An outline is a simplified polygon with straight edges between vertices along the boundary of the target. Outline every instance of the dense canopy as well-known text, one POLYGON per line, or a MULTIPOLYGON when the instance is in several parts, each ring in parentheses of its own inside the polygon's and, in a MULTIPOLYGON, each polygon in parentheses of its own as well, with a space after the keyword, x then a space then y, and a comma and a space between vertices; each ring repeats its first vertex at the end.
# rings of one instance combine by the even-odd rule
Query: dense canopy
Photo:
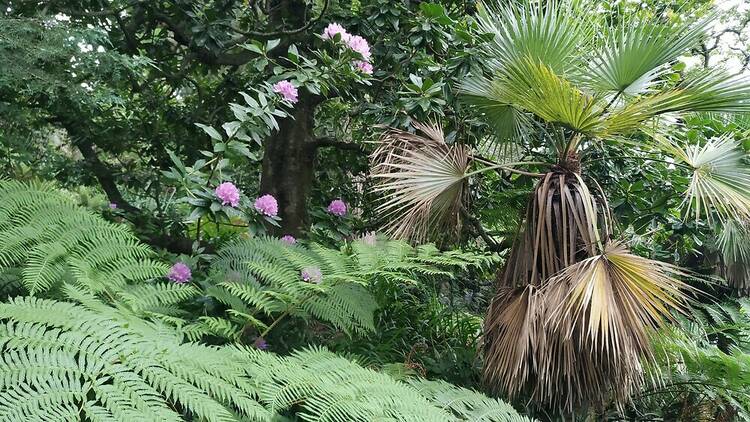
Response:
POLYGON ((8 0, 0 14, 0 421, 529 421, 533 420, 750 421, 750 215, 750 3, 746 1, 494 0, 8 0))

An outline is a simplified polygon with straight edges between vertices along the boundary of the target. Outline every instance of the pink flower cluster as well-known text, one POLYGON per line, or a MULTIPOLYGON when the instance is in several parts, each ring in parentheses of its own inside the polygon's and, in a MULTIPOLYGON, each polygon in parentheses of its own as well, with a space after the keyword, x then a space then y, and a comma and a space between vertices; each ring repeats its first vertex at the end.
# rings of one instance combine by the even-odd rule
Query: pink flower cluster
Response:
POLYGON ((237 187, 233 183, 229 182, 223 182, 215 189, 215 193, 216 197, 222 201, 222 205, 229 205, 232 207, 237 207, 239 204, 240 193, 237 187))
POLYGON ((273 85, 273 91, 281 95, 283 99, 288 101, 293 104, 298 102, 298 90, 290 81, 286 80, 282 80, 273 85))
POLYGON ((357 60, 353 62, 353 63, 356 69, 363 73, 367 75, 372 75, 373 71, 373 67, 371 63, 365 61, 357 60))
POLYGON ((322 38, 328 40, 333 39, 335 35, 340 34, 342 40, 347 47, 353 51, 358 53, 362 56, 363 60, 356 60, 352 62, 353 67, 364 74, 369 75, 373 74, 373 67, 371 63, 372 54, 371 53, 369 44, 366 39, 358 35, 349 34, 344 27, 337 23, 333 22, 328 25, 324 30, 322 34, 322 38))
POLYGON ((262 337, 257 337, 253 344, 257 349, 262 350, 267 350, 268 348, 268 344, 266 340, 262 337))
POLYGON ((327 208, 327 210, 329 213, 340 217, 346 215, 347 211, 347 207, 345 203, 340 199, 336 199, 331 202, 327 208))
POLYGON ((322 280, 323 275, 320 268, 314 267, 305 267, 301 272, 301 277, 304 281, 312 283, 319 284, 322 280))
POLYGON ((191 280, 192 276, 190 268, 185 264, 181 262, 176 262, 171 268, 167 276, 168 279, 176 283, 185 283, 191 280))
POLYGON ((293 245, 297 243, 297 241, 293 236, 289 235, 284 235, 284 236, 280 238, 281 242, 282 242, 289 245, 293 245))
POLYGON ((343 40, 348 34, 346 30, 343 26, 337 23, 333 22, 328 25, 323 31, 322 38, 327 40, 329 39, 333 39, 336 34, 341 34, 343 40))
POLYGON ((263 215, 273 217, 277 216, 278 212, 278 204, 276 199, 270 194, 267 194, 260 197, 255 200, 254 207, 257 211, 263 215))
POLYGON ((375 246, 377 243, 377 237, 375 232, 367 232, 361 236, 361 240, 363 244, 370 246, 375 246))

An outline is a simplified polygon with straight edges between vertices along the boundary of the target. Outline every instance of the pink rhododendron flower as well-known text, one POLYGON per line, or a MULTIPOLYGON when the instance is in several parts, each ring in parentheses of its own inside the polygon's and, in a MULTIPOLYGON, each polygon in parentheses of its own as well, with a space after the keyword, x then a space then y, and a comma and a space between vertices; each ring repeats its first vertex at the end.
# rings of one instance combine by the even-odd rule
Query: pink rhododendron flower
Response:
POLYGON ((374 232, 369 232, 365 234, 361 237, 361 241, 366 245, 371 246, 375 246, 377 241, 376 233, 374 232))
POLYGON ((297 241, 296 240, 293 236, 289 235, 282 236, 280 240, 284 243, 289 244, 287 245, 292 245, 296 244, 297 241))
POLYGON ((316 267, 305 267, 301 272, 301 277, 304 281, 313 283, 317 284, 322 281, 322 273, 320 269, 316 267))
POLYGON ((284 99, 292 103, 298 103, 298 91, 291 82, 284 80, 280 81, 273 85, 273 91, 277 93, 281 94, 284 99))
POLYGON ((254 204, 254 208, 260 213, 264 215, 272 217, 278 215, 278 204, 275 198, 271 194, 266 194, 256 199, 254 204))
POLYGON ((256 348, 260 350, 265 350, 269 347, 266 341, 263 337, 257 337, 253 344, 256 348))
POLYGON ((365 61, 370 61, 371 57, 370 47, 366 39, 358 35, 354 35, 344 40, 350 49, 361 54, 365 61))
POLYGON ((331 202, 328 207, 327 211, 332 214, 339 217, 344 216, 347 212, 347 207, 345 203, 340 199, 336 199, 331 202))
POLYGON ((215 189, 215 193, 216 197, 222 201, 222 205, 229 205, 232 207, 236 207, 239 205, 239 201, 240 193, 237 187, 233 183, 229 182, 223 182, 215 189))
POLYGON ((112 209, 116 209, 118 208, 117 203, 112 202, 110 203, 109 204, 109 208, 112 209))
POLYGON ((168 279, 176 283, 185 283, 191 280, 192 277, 190 268, 185 264, 181 262, 176 262, 171 268, 167 276, 168 279))
POLYGON ((373 71, 373 67, 371 63, 365 61, 359 60, 357 60, 353 62, 355 69, 367 75, 372 75, 373 71))
POLYGON ((322 34, 322 39, 333 39, 336 34, 341 34, 342 38, 343 39, 347 38, 348 34, 345 28, 336 22, 332 22, 325 28, 322 34))

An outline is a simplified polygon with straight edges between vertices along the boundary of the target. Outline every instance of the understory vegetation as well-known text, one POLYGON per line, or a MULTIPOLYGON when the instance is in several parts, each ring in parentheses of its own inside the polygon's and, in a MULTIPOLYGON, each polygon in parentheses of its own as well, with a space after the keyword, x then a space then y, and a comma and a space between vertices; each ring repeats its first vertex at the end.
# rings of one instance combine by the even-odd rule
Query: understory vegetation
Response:
POLYGON ((577 0, 393 1, 387 0, 9 0, 0 10, 0 421, 279 421, 750 421, 750 60, 750 4, 746 2, 577 0))

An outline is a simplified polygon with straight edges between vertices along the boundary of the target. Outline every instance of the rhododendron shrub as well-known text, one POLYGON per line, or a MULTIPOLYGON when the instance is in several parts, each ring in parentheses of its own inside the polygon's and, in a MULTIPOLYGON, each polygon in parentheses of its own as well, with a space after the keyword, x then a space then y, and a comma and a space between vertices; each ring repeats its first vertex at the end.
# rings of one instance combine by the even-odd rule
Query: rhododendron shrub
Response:
POLYGON ((372 55, 368 41, 361 36, 348 33, 344 27, 337 23, 333 22, 326 27, 321 35, 322 39, 330 41, 339 39, 344 47, 354 53, 357 58, 351 62, 354 69, 365 75, 373 75, 373 67, 371 61, 372 55))
POLYGON ((187 283, 192 279, 192 275, 191 270, 185 263, 181 262, 176 262, 171 268, 167 276, 168 279, 176 283, 187 283))
POLYGON ((331 202, 327 208, 327 211, 331 214, 340 217, 346 215, 347 211, 347 207, 345 203, 340 199, 336 199, 331 202))
POLYGON ((283 99, 293 104, 298 102, 298 90, 291 82, 286 80, 282 80, 273 85, 273 91, 281 95, 283 99))
POLYGON ((215 190, 216 197, 222 202, 222 205, 228 205, 232 207, 237 207, 239 204, 240 194, 239 190, 233 183, 229 182, 224 182, 218 186, 215 190))
POLYGON ((257 198, 254 203, 254 207, 257 212, 265 216, 273 217, 277 216, 278 212, 278 204, 276 199, 270 194, 267 194, 257 198))

